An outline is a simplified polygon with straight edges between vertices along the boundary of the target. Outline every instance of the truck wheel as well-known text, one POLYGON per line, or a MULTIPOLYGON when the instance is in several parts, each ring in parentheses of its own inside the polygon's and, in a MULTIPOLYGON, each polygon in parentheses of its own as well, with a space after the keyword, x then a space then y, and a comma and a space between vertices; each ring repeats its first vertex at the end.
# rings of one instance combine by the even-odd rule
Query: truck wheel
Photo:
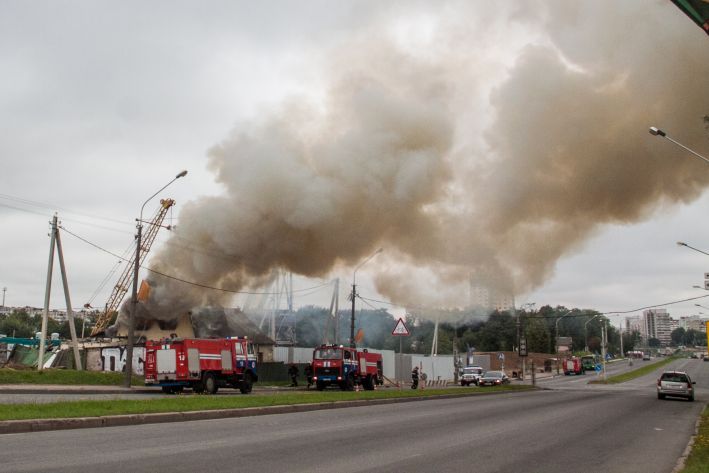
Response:
POLYGON ((374 381, 371 375, 368 375, 363 381, 362 383, 365 390, 374 390, 374 381))
POLYGON ((319 391, 323 391, 325 387, 325 383, 320 381, 317 381, 316 384, 316 389, 319 391))
POLYGON ((247 372, 247 373, 244 374, 244 377, 240 385, 240 392, 243 394, 247 394, 251 392, 253 387, 253 382, 251 374, 247 372))
POLYGON ((193 384, 192 389, 194 393, 200 394, 204 393, 205 390, 204 385, 202 381, 200 381, 193 384))
POLYGON ((216 394, 218 390, 218 386, 215 378, 212 373, 206 373, 203 379, 203 383, 205 391, 209 394, 216 394))
POLYGON ((161 388, 163 393, 168 394, 172 394, 174 393, 173 388, 173 386, 162 386, 161 388))

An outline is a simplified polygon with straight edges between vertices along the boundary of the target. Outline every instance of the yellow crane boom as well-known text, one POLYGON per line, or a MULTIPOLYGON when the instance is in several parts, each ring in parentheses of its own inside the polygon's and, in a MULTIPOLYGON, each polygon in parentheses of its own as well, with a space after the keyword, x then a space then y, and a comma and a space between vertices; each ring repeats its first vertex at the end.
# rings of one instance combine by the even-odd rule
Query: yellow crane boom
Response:
MULTIPOLYGON (((98 336, 103 334, 107 328, 115 318, 119 307, 130 287, 130 283, 135 261, 135 251, 130 262, 126 265, 107 302, 104 312, 100 314, 90 336, 98 336)), ((159 208, 152 220, 148 223, 146 231, 142 239, 139 265, 142 265, 155 239, 163 221, 168 211, 176 202, 171 199, 162 199, 159 208)))

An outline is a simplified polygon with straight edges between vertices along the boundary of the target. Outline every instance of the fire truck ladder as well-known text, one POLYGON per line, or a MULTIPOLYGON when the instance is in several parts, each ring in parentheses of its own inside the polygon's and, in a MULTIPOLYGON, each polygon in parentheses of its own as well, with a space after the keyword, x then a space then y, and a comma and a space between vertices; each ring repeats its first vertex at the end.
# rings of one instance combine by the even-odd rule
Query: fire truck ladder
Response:
MULTIPOLYGON (((130 261, 125 267, 109 298, 104 311, 98 318, 94 328, 91 334, 92 337, 102 335, 113 320, 117 314, 118 309, 130 287, 131 278, 135 262, 135 251, 130 261)), ((147 230, 141 240, 140 260, 139 265, 142 265, 155 239, 168 210, 176 203, 171 199, 163 199, 157 212, 153 218, 148 224, 147 230)))

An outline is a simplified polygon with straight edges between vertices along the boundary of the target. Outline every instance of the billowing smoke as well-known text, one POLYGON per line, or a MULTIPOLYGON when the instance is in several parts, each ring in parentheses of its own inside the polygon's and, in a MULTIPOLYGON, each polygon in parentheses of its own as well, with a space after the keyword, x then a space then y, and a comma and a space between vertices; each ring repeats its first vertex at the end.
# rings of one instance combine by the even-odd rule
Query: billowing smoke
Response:
MULTIPOLYGON (((700 85, 709 74, 709 41, 669 1, 626 1, 560 2, 466 2, 392 8, 381 20, 346 43, 333 47, 323 69, 324 88, 313 98, 296 97, 252 121, 238 125, 231 134, 209 151, 208 165, 226 191, 221 196, 198 199, 183 205, 175 235, 153 256, 150 266, 174 277, 232 290, 258 286, 274 267, 309 276, 324 276, 338 268, 355 266, 380 246, 387 248, 367 269, 374 273, 378 291, 401 305, 449 307, 465 305, 470 274, 492 274, 501 290, 520 293, 538 286, 551 276, 558 259, 573 252, 605 224, 640 222, 662 205, 694 200, 709 183, 709 174, 690 158, 676 159, 646 132, 653 124, 681 131, 686 142, 699 142, 705 135, 701 118, 709 112, 709 89, 700 85)), ((198 306, 227 304, 231 294, 197 287, 151 273, 150 312, 160 319, 198 306)))

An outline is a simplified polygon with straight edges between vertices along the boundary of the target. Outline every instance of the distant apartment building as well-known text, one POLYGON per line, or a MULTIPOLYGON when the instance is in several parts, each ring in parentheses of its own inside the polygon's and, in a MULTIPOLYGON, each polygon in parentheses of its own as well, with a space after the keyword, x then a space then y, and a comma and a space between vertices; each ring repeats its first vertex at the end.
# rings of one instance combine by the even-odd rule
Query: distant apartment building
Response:
POLYGON ((651 309, 643 311, 643 323, 641 333, 645 342, 652 338, 659 339, 661 346, 669 346, 671 341, 671 334, 672 330, 671 326, 671 318, 666 309, 651 309))
POLYGON ((682 317, 681 316, 678 322, 679 327, 683 328, 686 330, 694 330, 706 333, 706 323, 707 319, 703 318, 698 315, 682 317))
POLYGON ((625 322, 625 330, 630 333, 634 332, 643 333, 643 320, 641 316, 632 316, 630 317, 626 317, 625 322))
POLYGON ((471 279, 470 286, 470 306, 474 308, 481 308, 491 310, 505 311, 514 308, 515 299, 513 295, 508 293, 504 293, 492 287, 482 284, 471 279))

